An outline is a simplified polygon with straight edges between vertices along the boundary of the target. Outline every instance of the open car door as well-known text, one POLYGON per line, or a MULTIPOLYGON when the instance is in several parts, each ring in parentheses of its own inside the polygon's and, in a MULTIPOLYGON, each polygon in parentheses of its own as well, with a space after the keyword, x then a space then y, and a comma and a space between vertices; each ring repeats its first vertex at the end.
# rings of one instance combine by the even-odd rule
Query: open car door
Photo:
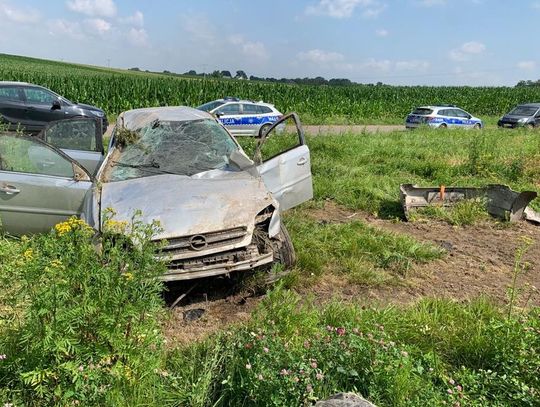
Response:
POLYGON ((69 119, 51 122, 39 133, 38 137, 51 145, 60 149, 83 166, 90 174, 95 175, 104 159, 104 153, 102 127, 101 119, 82 118, 69 119))
POLYGON ((281 210, 286 210, 313 198, 313 191, 309 149, 305 143, 304 133, 298 115, 293 112, 282 117, 279 121, 275 122, 265 135, 259 141, 255 149, 254 161, 257 166, 258 171, 266 186, 280 204, 281 210))
POLYGON ((56 224, 74 215, 79 216, 83 213, 87 200, 91 198, 93 182, 90 175, 83 167, 60 150, 49 145, 38 138, 10 133, 0 134, 0 229, 11 234, 16 235, 45 232, 49 230, 56 224))

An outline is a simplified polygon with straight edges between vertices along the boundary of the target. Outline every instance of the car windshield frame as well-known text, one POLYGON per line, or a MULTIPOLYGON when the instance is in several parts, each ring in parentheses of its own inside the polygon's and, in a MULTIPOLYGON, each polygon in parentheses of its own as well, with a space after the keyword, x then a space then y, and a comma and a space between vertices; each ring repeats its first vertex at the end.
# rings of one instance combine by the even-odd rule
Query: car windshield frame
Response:
POLYGON ((511 115, 529 117, 533 116, 537 113, 539 109, 538 107, 530 106, 525 106, 521 105, 516 107, 509 113, 507 114, 511 115), (528 111, 532 112, 529 114, 524 112, 528 112, 528 111))
POLYGON ((214 119, 198 119, 179 121, 153 121, 136 130, 121 129, 116 131, 116 140, 114 149, 107 161, 101 178, 103 182, 116 182, 162 174, 173 174, 183 176, 191 176, 213 170, 239 171, 239 169, 230 163, 229 158, 234 151, 242 151, 234 138, 214 119))

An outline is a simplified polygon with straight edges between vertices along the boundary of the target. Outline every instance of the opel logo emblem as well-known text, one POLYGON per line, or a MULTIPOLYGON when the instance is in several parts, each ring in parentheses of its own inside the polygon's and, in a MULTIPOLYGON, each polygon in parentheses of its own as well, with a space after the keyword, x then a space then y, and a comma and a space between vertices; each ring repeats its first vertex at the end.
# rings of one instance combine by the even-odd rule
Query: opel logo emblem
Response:
POLYGON ((189 242, 190 246, 193 250, 199 251, 205 249, 208 245, 206 238, 202 235, 195 235, 190 238, 189 242))

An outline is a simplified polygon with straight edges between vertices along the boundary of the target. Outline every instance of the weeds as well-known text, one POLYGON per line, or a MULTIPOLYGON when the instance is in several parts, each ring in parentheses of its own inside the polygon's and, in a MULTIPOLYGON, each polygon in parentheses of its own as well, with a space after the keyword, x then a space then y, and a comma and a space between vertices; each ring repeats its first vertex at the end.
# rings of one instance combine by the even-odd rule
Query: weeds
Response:
POLYGON ((472 225, 489 219, 485 200, 479 199, 472 199, 458 202, 450 207, 446 207, 434 205, 423 208, 418 208, 410 212, 409 219, 411 221, 424 221, 428 219, 435 219, 443 221, 455 226, 459 226, 472 225))
POLYGON ((196 396, 206 398, 206 403, 192 405, 297 406, 306 405, 340 391, 355 391, 381 406, 468 405, 474 406, 533 405, 540 396, 537 370, 540 366, 540 356, 537 352, 540 329, 537 310, 526 314, 520 322, 507 320, 495 307, 483 300, 464 305, 446 301, 425 301, 404 309, 389 308, 367 309, 335 302, 323 307, 312 301, 306 301, 289 291, 278 288, 272 292, 255 313, 252 322, 247 326, 229 330, 195 347, 173 351, 169 356, 168 372, 173 379, 175 396, 182 400, 193 400, 193 367, 187 361, 198 360, 200 366, 212 366, 195 376, 205 378, 204 392, 196 396))
POLYGON ((164 272, 164 266, 154 260, 154 246, 150 239, 158 230, 157 225, 144 225, 134 217, 125 236, 105 232, 102 238, 103 249, 96 254, 92 229, 81 220, 73 218, 57 225, 50 234, 21 239, 20 243, 2 252, 0 275, 3 286, 3 294, 7 292, 12 298, 2 295, 0 303, 3 317, 0 333, 0 353, 6 356, 0 362, 0 400, 17 405, 113 405, 125 399, 136 405, 138 397, 148 397, 156 391, 154 370, 159 369, 161 362, 160 349, 163 342, 159 327, 159 317, 162 307, 160 296, 163 287, 156 278, 164 272), (138 249, 126 250, 126 244, 135 238, 139 243, 138 249))

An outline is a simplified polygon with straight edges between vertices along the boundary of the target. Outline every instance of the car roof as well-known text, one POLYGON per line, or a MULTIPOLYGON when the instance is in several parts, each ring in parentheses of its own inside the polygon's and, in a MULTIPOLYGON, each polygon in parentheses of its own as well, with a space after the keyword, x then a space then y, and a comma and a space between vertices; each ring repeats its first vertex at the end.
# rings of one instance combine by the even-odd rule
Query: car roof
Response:
POLYGON ((529 103, 525 104, 520 104, 517 106, 531 107, 540 108, 540 103, 529 103))
POLYGON ((238 103, 249 103, 258 105, 262 105, 272 107, 274 107, 274 105, 262 101, 258 101, 243 99, 228 97, 219 99, 215 100, 218 101, 228 103, 233 103, 231 102, 238 103))
POLYGON ((428 106, 420 106, 415 109, 417 109, 421 108, 430 109, 435 109, 454 108, 463 110, 459 107, 455 105, 430 105, 428 106))
POLYGON ((12 86, 16 85, 21 86, 40 86, 38 85, 34 85, 26 82, 10 81, 0 81, 0 86, 3 85, 8 85, 12 86))
POLYGON ((129 129, 134 130, 138 129, 156 120, 161 121, 192 121, 204 119, 216 120, 211 114, 194 108, 183 106, 169 107, 156 107, 135 109, 123 112, 118 116, 117 123, 121 123, 122 126, 129 129))

